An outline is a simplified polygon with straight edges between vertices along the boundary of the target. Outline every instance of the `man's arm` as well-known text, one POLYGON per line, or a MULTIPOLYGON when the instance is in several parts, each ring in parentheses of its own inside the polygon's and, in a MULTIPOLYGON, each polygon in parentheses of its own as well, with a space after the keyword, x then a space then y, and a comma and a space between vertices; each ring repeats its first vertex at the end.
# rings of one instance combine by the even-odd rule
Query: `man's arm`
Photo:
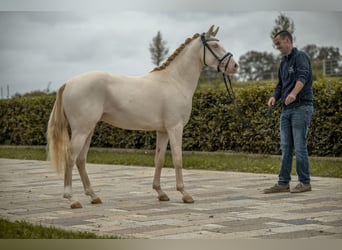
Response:
POLYGON ((290 93, 286 98, 285 103, 285 105, 288 105, 295 101, 298 94, 302 89, 304 87, 304 83, 300 82, 302 81, 297 81, 294 88, 293 89, 290 93))

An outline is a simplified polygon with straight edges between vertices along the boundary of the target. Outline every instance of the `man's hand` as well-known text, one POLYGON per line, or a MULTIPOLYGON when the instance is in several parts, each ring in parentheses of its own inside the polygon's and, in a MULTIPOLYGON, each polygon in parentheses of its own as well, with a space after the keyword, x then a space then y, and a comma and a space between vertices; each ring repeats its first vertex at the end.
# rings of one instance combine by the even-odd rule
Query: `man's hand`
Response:
POLYGON ((296 96, 294 94, 290 93, 287 97, 285 101, 285 104, 286 106, 292 103, 296 100, 296 96))
POLYGON ((271 96, 268 102, 268 106, 270 107, 274 106, 276 101, 275 99, 276 98, 272 96, 272 98, 271 96))

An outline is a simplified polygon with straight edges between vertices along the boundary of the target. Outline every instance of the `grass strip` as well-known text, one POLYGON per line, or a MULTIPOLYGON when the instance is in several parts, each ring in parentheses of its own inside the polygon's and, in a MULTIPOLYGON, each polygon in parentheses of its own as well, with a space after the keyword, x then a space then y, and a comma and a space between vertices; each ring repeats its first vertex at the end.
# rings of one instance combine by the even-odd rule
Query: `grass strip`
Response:
MULTIPOLYGON (((278 174, 280 168, 281 160, 280 156, 247 154, 241 153, 211 152, 183 152, 183 168, 188 169, 196 169, 222 171, 233 171, 255 173, 278 174)), ((93 149, 89 151, 87 163, 108 164, 131 165, 154 167, 154 151, 134 150, 93 149)), ((342 178, 342 158, 310 157, 310 167, 312 176, 331 177, 342 178)), ((47 160, 46 150, 42 148, 6 147, 0 147, 0 158, 24 159, 29 160, 47 160)), ((169 151, 166 157, 165 167, 172 167, 172 160, 169 151)), ((295 174, 295 161, 294 159, 293 170, 293 174, 295 174)))

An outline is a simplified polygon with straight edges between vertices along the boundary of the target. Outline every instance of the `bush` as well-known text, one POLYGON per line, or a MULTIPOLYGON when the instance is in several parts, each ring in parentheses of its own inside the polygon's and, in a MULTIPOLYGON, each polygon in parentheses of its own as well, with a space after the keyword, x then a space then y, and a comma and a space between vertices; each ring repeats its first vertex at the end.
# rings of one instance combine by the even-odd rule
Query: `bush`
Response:
POLYGON ((21 97, 4 100, 0 100, 0 143, 3 144, 26 145, 46 145, 46 139, 45 134, 50 113, 54 104, 55 96, 39 96, 37 97, 21 97))
MULTIPOLYGON (((230 100, 224 90, 216 88, 197 91, 193 99, 193 108, 190 120, 184 129, 183 142, 183 149, 191 151, 224 151, 228 150, 254 153, 275 154, 280 154, 279 141, 279 125, 280 105, 276 106, 271 117, 267 117, 268 108, 266 103, 273 90, 274 86, 254 84, 254 87, 234 88, 237 97, 235 101, 230 100)), ((41 96, 39 97, 24 97, 0 100, 0 144, 31 145, 46 145, 45 134, 49 117, 55 98, 54 96, 41 96)), ((341 142, 342 134, 342 124, 341 120, 342 108, 341 100, 342 84, 340 79, 330 80, 326 79, 314 82, 315 109, 308 136, 308 145, 310 154, 320 156, 341 156, 342 150, 341 142)), ((131 131, 114 128, 104 123, 99 123, 95 130, 91 145, 98 147, 131 148, 144 149, 155 149, 156 132, 131 131)))

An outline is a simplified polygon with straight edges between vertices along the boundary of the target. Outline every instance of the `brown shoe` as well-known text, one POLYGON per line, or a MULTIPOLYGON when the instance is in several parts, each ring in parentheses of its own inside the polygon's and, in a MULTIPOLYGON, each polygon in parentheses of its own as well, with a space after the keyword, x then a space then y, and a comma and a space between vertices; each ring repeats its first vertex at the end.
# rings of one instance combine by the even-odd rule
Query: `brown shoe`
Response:
POLYGON ((305 184, 300 182, 300 183, 297 184, 295 188, 294 188, 289 192, 293 193, 297 193, 310 191, 312 190, 311 188, 311 184, 305 184))
POLYGON ((289 184, 282 185, 278 184, 275 184, 275 185, 269 188, 265 189, 264 188, 264 193, 266 194, 271 193, 288 192, 290 191, 289 184))

